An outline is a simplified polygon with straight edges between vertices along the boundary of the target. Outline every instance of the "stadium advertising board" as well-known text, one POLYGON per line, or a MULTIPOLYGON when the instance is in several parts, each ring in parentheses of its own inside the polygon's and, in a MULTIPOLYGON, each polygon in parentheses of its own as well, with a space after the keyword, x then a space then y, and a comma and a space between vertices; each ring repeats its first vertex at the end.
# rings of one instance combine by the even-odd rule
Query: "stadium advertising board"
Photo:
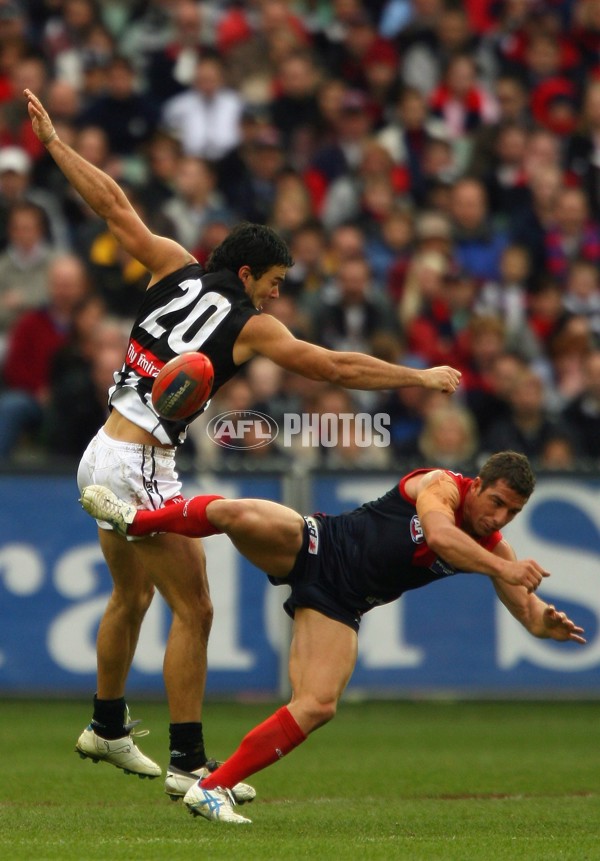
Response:
MULTIPOLYGON (((448 691, 464 695, 600 695, 600 482, 566 478, 541 478, 533 499, 505 533, 520 555, 535 557, 553 573, 540 594, 585 627, 589 643, 584 647, 533 639, 501 606, 487 578, 461 574, 406 594, 398 603, 374 609, 364 617, 360 635, 360 656, 348 693, 425 695, 448 691)), ((95 639, 97 626, 110 591, 110 579, 99 550, 94 522, 77 506, 74 480, 61 477, 0 476, 3 505, 0 515, 0 691, 6 694, 91 693, 95 678, 95 639)), ((281 608, 288 587, 273 587, 240 556, 225 537, 214 537, 205 542, 215 615, 209 651, 209 695, 277 695, 285 686, 289 623, 281 608)), ((144 624, 130 679, 129 692, 162 695, 161 665, 168 626, 168 612, 161 600, 155 600, 144 624)), ((388 490, 393 481, 380 476, 320 477, 313 479, 311 509, 333 513, 351 508, 388 490)), ((185 493, 216 492, 229 496, 258 496, 282 500, 282 482, 276 478, 252 476, 185 485, 185 493)))

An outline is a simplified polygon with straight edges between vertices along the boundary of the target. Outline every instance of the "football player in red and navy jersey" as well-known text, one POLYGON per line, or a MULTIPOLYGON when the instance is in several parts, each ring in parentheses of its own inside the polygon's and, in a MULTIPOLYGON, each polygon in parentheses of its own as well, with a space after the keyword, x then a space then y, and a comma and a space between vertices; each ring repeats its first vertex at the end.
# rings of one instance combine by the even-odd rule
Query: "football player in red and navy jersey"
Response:
POLYGON ((101 486, 88 487, 81 498, 85 509, 94 517, 108 519, 124 534, 138 536, 164 530, 194 537, 225 533, 244 556, 268 575, 270 582, 289 584, 292 593, 283 606, 294 619, 289 666, 292 700, 243 738, 238 750, 222 766, 189 789, 184 800, 191 811, 211 819, 239 822, 246 820, 227 806, 227 792, 241 780, 276 761, 306 739, 307 735, 334 717, 337 703, 354 670, 357 653, 357 637, 361 616, 374 606, 391 602, 407 591, 462 572, 488 576, 503 604, 533 636, 584 644, 583 629, 534 593, 549 573, 534 559, 519 559, 500 531, 520 513, 534 489, 535 479, 526 456, 510 451, 492 454, 474 479, 442 469, 419 469, 407 475, 385 495, 350 512, 334 516, 319 514, 303 517, 291 509, 269 501, 198 496, 181 505, 154 511, 138 511, 101 486))
MULTIPOLYGON (((24 91, 33 130, 74 189, 106 224, 123 249, 145 266, 151 278, 133 326, 125 360, 109 393, 110 416, 83 454, 77 478, 81 491, 90 484, 103 483, 138 508, 176 507, 182 503, 174 456, 176 447, 184 440, 188 422, 169 421, 157 415, 151 404, 152 381, 164 363, 186 351, 201 351, 211 359, 215 374, 214 392, 255 355, 264 355, 288 371, 358 390, 388 389, 415 385, 452 393, 460 382, 460 373, 449 366, 419 370, 384 362, 362 353, 335 352, 298 339, 274 316, 261 312, 264 301, 277 297, 292 261, 288 248, 274 230, 261 225, 241 224, 213 251, 205 270, 177 241, 153 234, 143 223, 116 181, 88 162, 59 138, 43 105, 29 89, 24 91)), ((171 795, 181 795, 207 770, 201 716, 206 674, 206 651, 212 616, 202 544, 183 535, 161 534, 135 541, 125 540, 107 520, 99 520, 99 541, 115 585, 99 627, 97 642, 98 676, 92 723, 79 737, 76 748, 81 756, 112 764, 128 772, 150 777, 160 776, 161 768, 141 752, 132 738, 125 698, 125 688, 143 619, 157 587, 173 613, 165 655, 164 676, 170 711, 170 761, 165 790, 171 795)), ((237 790, 238 801, 250 789, 237 790)))

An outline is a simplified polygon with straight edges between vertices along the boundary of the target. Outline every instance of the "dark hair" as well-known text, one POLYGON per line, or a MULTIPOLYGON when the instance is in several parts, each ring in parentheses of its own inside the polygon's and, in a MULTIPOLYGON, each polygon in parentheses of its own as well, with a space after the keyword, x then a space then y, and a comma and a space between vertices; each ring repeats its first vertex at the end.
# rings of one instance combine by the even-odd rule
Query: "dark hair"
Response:
POLYGON ((526 499, 530 498, 535 486, 535 477, 526 455, 513 451, 496 452, 488 458, 479 472, 482 490, 500 480, 504 480, 513 491, 526 499))
POLYGON ((214 272, 223 269, 229 270, 237 274, 242 266, 248 266, 254 278, 259 278, 273 266, 283 266, 288 268, 294 263, 287 245, 281 237, 272 229, 264 225, 243 222, 235 227, 230 233, 212 252, 207 262, 206 267, 207 272, 214 272))

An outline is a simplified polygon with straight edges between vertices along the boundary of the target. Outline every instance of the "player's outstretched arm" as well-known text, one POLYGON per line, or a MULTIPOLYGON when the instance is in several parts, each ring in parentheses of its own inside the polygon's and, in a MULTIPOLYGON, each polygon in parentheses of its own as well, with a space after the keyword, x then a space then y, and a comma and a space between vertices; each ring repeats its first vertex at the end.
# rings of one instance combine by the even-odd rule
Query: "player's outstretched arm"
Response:
MULTIPOLYGON (((516 619, 534 636, 541 638, 549 638, 560 641, 571 641, 583 644, 587 641, 583 638, 584 630, 567 617, 566 613, 558 611, 553 605, 548 604, 535 595, 526 591, 523 587, 511 584, 495 578, 494 584, 498 597, 516 619)), ((493 552, 507 559, 515 559, 514 551, 504 539, 493 552)))
POLYGON ((441 470, 434 470, 419 479, 415 497, 416 508, 429 548, 457 570, 486 575, 493 579, 523 587, 529 592, 533 592, 549 574, 534 560, 519 560, 507 553, 491 552, 482 546, 456 525, 454 515, 461 502, 456 484, 448 474, 441 470))
POLYGON ((193 260, 192 256, 177 243, 170 239, 154 235, 141 220, 118 184, 105 173, 87 161, 59 138, 53 126, 51 119, 40 100, 27 88, 24 92, 34 133, 44 145, 69 182, 98 216, 105 220, 109 228, 124 249, 143 264, 153 275, 154 281, 193 260))
POLYGON ((333 351, 295 338, 286 327, 269 314, 262 314, 250 319, 238 337, 234 352, 236 362, 241 363, 258 354, 266 356, 285 369, 314 380, 327 381, 349 389, 366 390, 377 390, 411 386, 419 386, 451 393, 455 391, 460 381, 461 373, 452 367, 444 366, 423 370, 414 369, 385 362, 362 353, 333 351))

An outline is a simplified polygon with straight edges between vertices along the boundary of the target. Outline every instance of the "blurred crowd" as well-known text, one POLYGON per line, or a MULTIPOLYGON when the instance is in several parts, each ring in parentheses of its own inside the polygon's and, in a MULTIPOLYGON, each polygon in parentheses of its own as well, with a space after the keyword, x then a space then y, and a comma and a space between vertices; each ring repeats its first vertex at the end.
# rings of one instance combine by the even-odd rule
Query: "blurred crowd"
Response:
POLYGON ((280 297, 267 307, 297 335, 333 349, 361 351, 417 368, 450 363, 464 372, 460 393, 451 398, 417 388, 380 393, 349 392, 299 379, 257 358, 215 398, 207 417, 231 409, 258 409, 280 422, 286 413, 389 415, 391 446, 344 446, 247 448, 241 455, 213 445, 198 421, 184 450, 192 464, 243 467, 303 462, 342 468, 392 467, 402 462, 460 467, 506 447, 526 453, 539 469, 600 468, 600 0, 297 0, 0 0, 0 460, 18 463, 31 455, 77 459, 106 414, 106 392, 124 355, 129 327, 149 274, 117 245, 104 225, 74 193, 31 131, 22 92, 27 86, 42 98, 62 139, 121 184, 152 231, 176 238, 202 262, 240 219, 269 224, 288 240, 295 261, 280 297))

